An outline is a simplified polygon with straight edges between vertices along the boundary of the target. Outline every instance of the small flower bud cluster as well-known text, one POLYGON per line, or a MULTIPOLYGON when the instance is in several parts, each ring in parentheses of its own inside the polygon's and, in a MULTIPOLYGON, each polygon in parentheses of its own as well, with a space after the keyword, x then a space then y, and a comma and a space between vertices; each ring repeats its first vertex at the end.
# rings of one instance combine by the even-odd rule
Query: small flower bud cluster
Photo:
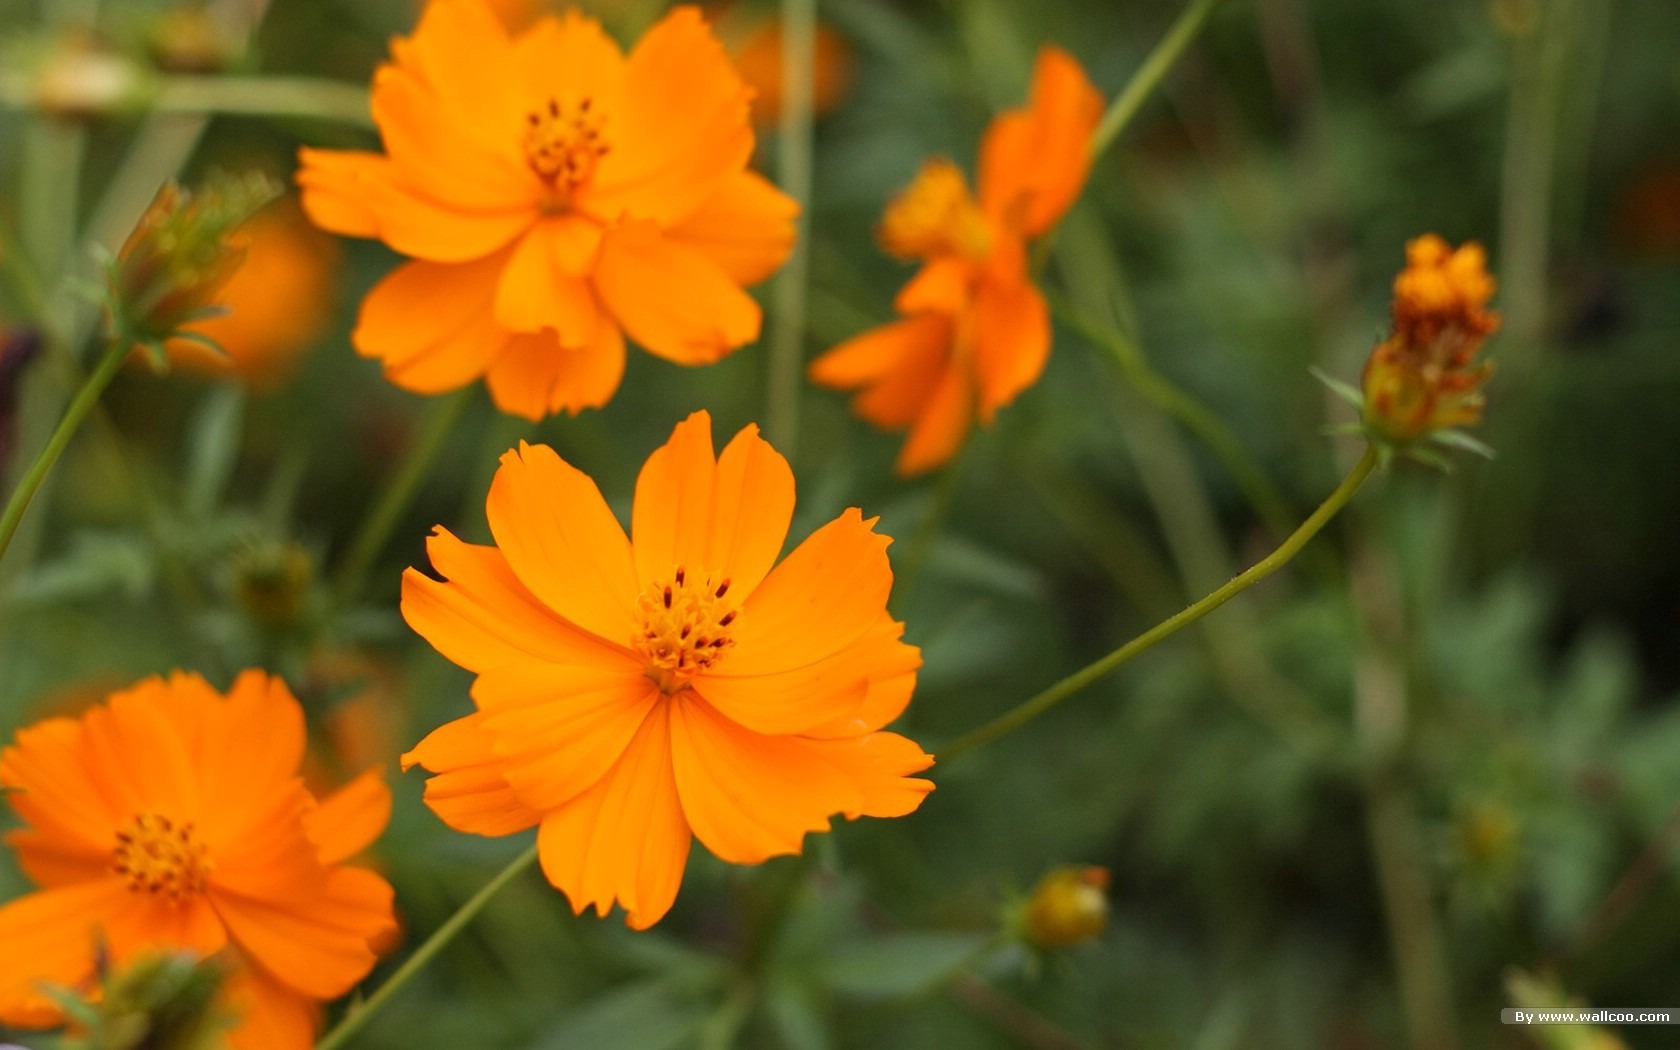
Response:
POLYGON ((1433 233, 1407 243, 1407 266, 1394 280, 1393 333, 1373 350, 1362 376, 1364 425, 1373 438, 1401 447, 1451 428, 1480 423, 1483 404, 1482 386, 1492 367, 1472 360, 1486 338, 1499 328, 1499 316, 1485 308, 1497 285, 1487 272, 1485 251, 1473 241, 1454 249, 1433 233))
POLYGON ((215 176, 204 188, 192 193, 171 182, 161 188, 109 268, 108 306, 113 336, 153 350, 159 363, 163 360, 162 344, 172 337, 194 337, 187 329, 193 322, 217 315, 216 296, 243 259, 243 248, 228 235, 276 193, 269 180, 258 177, 237 178, 215 176))

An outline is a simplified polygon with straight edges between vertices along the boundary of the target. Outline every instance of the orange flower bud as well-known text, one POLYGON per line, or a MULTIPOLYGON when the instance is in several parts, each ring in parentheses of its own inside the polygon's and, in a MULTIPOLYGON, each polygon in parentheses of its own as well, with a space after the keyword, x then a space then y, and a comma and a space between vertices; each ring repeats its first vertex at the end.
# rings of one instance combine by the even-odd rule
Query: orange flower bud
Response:
POLYGON ((1033 889, 1023 914, 1022 931, 1027 940, 1035 946, 1048 949, 1074 945, 1098 937, 1105 927, 1109 909, 1105 893, 1110 881, 1109 871, 1103 867, 1066 865, 1054 868, 1044 875, 1033 889))
POLYGON ((1499 327, 1499 316, 1485 308, 1497 285, 1487 272, 1485 251, 1473 241, 1454 249, 1433 233, 1407 243, 1407 266, 1394 280, 1393 334, 1374 349, 1362 376, 1365 425, 1375 436, 1401 446, 1448 428, 1479 423, 1483 402, 1481 387, 1492 370, 1490 365, 1471 363, 1484 340, 1499 327))
POLYGON ((171 182, 162 187, 123 246, 109 271, 111 325, 118 336, 142 345, 156 346, 161 357, 161 341, 184 332, 187 325, 216 313, 216 296, 240 263, 244 252, 229 241, 228 234, 275 194, 271 184, 261 177, 241 180, 221 178, 194 194, 171 182))

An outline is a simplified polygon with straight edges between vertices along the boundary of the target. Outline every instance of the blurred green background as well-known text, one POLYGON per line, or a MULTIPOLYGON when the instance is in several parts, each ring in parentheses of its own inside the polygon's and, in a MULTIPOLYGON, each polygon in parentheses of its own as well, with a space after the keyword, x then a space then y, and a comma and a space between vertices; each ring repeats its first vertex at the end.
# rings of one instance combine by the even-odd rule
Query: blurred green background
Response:
MULTIPOLYGON (((1501 283, 1485 439, 1499 458, 1460 457, 1451 476, 1407 465, 1379 478, 1291 568, 1026 729, 934 770, 939 788, 913 817, 848 825, 756 870, 727 867, 697 849, 674 913, 649 934, 583 918, 534 876, 517 883, 360 1037, 360 1046, 632 1050, 711 1046, 812 1050, 1040 1047, 1335 1048, 1570 1047, 1497 1023, 1514 972, 1539 974, 1519 995, 1624 1007, 1680 1005, 1680 707, 1680 471, 1680 6, 1647 0, 1229 0, 1092 175, 1055 239, 1045 286, 1136 346, 1125 360, 1060 325, 1049 370, 945 474, 905 483, 890 474, 899 439, 856 422, 840 396, 805 387, 792 457, 800 486, 794 541, 850 505, 881 516, 899 575, 893 607, 927 660, 902 730, 932 750, 1117 645, 1250 564, 1282 539, 1215 445, 1162 407, 1164 382, 1202 402, 1290 525, 1313 508, 1359 452, 1357 439, 1324 434, 1353 415, 1307 374, 1313 365, 1350 382, 1386 328, 1389 287, 1408 239, 1428 231, 1485 244, 1501 283), (1113 871, 1110 925, 1094 943, 1043 955, 995 938, 1003 914, 1051 865, 1097 863, 1113 871)), ((483 497, 499 453, 521 439, 545 442, 595 477, 625 521, 635 470, 682 416, 707 407, 721 438, 765 414, 764 348, 692 371, 632 350, 624 386, 607 408, 533 425, 496 413, 478 388, 352 609, 333 611, 325 590, 375 492, 443 405, 393 388, 347 344, 358 300, 398 260, 375 243, 344 242, 325 327, 292 380, 273 389, 135 368, 118 379, 0 566, 0 728, 66 709, 144 675, 187 666, 223 685, 252 664, 284 674, 319 723, 323 777, 375 758, 392 771, 398 810, 377 852, 413 945, 523 846, 451 834, 419 803, 420 779, 396 774, 395 754, 467 707, 467 676, 410 633, 396 613, 397 581, 434 523, 484 540, 483 497)), ((6 256, 42 278, 44 301, 11 279, 0 302, 10 341, 44 349, 0 378, 0 413, 13 428, 7 489, 55 422, 93 314, 73 285, 96 272, 88 243, 115 245, 163 177, 253 165, 287 178, 298 145, 377 148, 366 124, 301 113, 146 114, 112 97, 43 117, 38 85, 67 52, 98 57, 104 78, 187 76, 161 1, 13 0, 1 7, 0 207, 6 256)), ((930 153, 971 164, 989 116, 1021 101, 1038 44, 1065 46, 1112 97, 1181 10, 1169 1, 835 0, 818 7, 847 66, 815 134, 807 356, 886 319, 905 270, 872 242, 881 206, 930 153)), ((227 3, 205 75, 315 77, 356 91, 417 12, 409 0, 272 0, 248 40, 251 4, 227 3)), ((663 5, 629 0, 591 9, 630 41, 663 5)), ((738 44, 776 5, 743 3, 717 15, 738 44)), ((1619 1032, 1628 1047, 1673 1046, 1668 1029, 1619 1032)), ((760 165, 774 174, 775 129, 762 129, 760 165)), ((27 888, 8 865, 4 896, 27 888)))

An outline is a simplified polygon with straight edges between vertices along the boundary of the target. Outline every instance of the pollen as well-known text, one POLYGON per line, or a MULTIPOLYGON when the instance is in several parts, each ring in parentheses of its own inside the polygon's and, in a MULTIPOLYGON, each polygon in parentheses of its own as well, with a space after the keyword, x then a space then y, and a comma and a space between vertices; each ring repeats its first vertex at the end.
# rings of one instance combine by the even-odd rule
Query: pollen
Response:
POLYGON ((632 646, 647 659, 647 674, 668 694, 686 689, 693 676, 714 666, 734 644, 728 630, 739 614, 730 590, 730 580, 691 572, 679 565, 669 581, 655 581, 637 599, 638 628, 632 646))
POLYGON ((611 151, 604 138, 605 118, 593 105, 593 100, 586 96, 569 107, 552 98, 542 106, 527 113, 523 145, 526 160, 532 171, 562 194, 568 194, 590 180, 602 158, 611 151))
POLYGON ((196 838, 193 822, 176 822, 161 814, 143 813, 135 816, 129 825, 116 833, 116 846, 113 853, 112 870, 125 880, 131 892, 149 894, 179 904, 204 890, 213 865, 207 855, 208 847, 196 838))
POLYGON ((961 170, 949 160, 935 159, 925 163, 911 183, 888 205, 878 232, 881 243, 889 253, 904 259, 911 259, 953 254, 981 259, 990 251, 992 232, 988 221, 971 194, 961 170))

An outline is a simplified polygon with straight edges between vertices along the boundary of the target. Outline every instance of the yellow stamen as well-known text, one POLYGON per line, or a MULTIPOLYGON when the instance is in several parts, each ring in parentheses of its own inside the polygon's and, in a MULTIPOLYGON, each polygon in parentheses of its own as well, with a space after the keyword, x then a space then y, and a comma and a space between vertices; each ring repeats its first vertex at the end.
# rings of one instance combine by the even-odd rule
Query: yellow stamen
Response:
POLYGON ((970 193, 962 172, 949 160, 935 159, 925 163, 909 186, 889 203, 878 232, 883 247, 891 254, 907 259, 956 254, 980 259, 990 251, 992 235, 989 223, 970 193))
POLYGON ((686 689, 693 676, 713 666, 734 644, 727 630, 739 615, 735 602, 729 601, 730 579, 692 574, 679 565, 670 582, 656 581, 637 598, 639 627, 631 643, 648 660, 647 673, 667 694, 686 689))
POLYGON ((171 903, 178 904, 205 889, 213 864, 207 856, 208 847, 196 838, 192 822, 176 823, 166 816, 154 813, 143 813, 135 816, 127 828, 116 833, 116 846, 113 853, 112 870, 127 881, 129 891, 166 897, 171 903))
POLYGON ((592 177, 600 161, 611 150, 603 135, 606 118, 592 107, 592 99, 586 96, 569 109, 551 97, 544 106, 527 113, 523 147, 527 163, 534 172, 563 196, 568 195, 592 177))

